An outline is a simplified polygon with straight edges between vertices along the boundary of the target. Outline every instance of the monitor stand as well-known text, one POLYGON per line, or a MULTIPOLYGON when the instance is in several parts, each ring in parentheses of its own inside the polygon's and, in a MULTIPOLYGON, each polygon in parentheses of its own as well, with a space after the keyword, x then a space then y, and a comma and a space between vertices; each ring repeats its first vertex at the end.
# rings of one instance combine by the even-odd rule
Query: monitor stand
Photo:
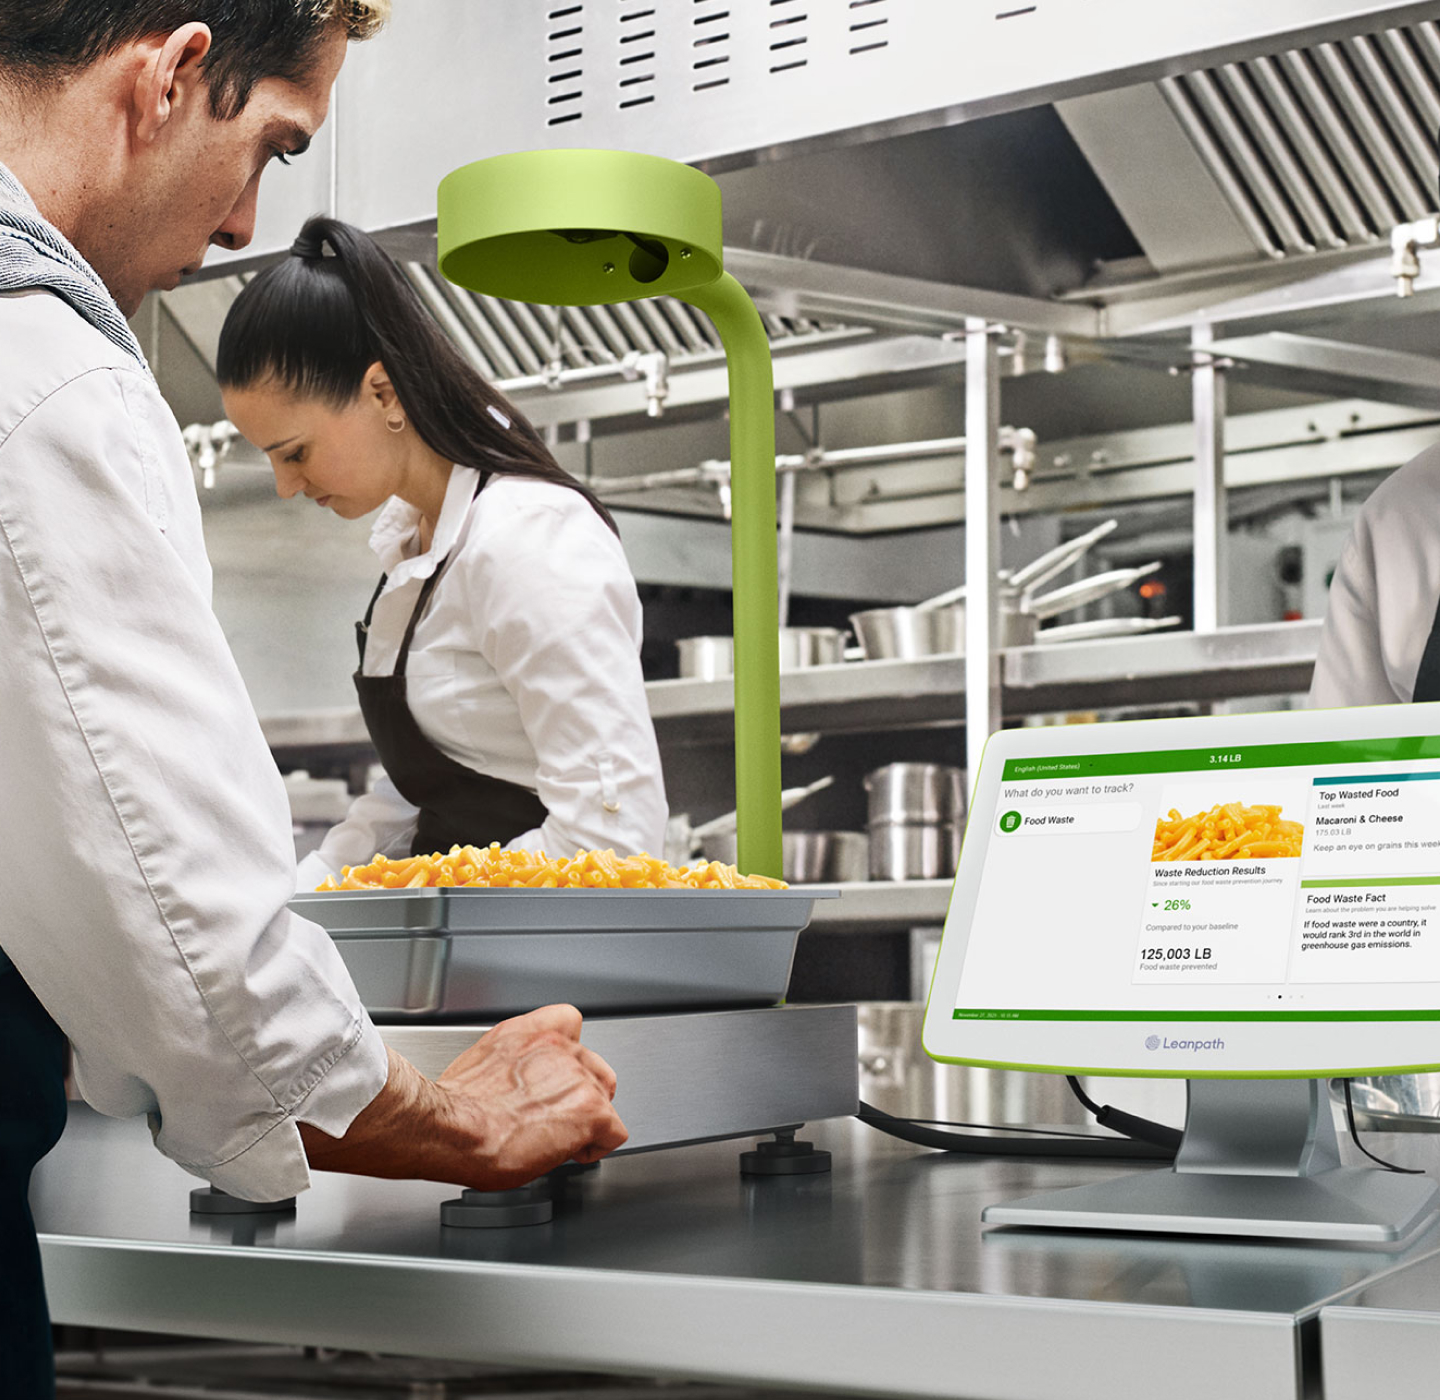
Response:
POLYGON ((1429 1176, 1399 1174, 1376 1167, 1342 1167, 1325 1081, 1300 1079, 1261 1080, 1199 1079, 1189 1081, 1186 1128, 1174 1166, 986 1207, 983 1223, 1058 1228, 1273 1237, 1352 1242, 1398 1242, 1408 1237, 1436 1216, 1440 1189, 1429 1176))

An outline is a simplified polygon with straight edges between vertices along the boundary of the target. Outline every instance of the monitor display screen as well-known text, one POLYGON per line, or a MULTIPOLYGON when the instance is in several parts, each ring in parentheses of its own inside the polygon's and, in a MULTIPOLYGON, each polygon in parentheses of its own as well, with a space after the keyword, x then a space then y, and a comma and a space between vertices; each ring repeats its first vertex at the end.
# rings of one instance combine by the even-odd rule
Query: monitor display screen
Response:
POLYGON ((991 738, 979 774, 926 1017, 925 1046, 936 1058, 1012 1067, 1122 1074, 1304 1076, 1405 1071, 1440 1066, 1440 706, 1421 705, 1008 730, 991 738))

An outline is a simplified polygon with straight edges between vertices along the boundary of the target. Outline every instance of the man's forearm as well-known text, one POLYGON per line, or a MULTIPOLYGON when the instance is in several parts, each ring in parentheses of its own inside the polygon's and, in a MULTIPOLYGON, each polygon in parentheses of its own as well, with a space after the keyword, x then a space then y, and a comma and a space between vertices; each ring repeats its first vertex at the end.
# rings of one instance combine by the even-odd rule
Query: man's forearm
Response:
POLYGON ((317 1169, 388 1178, 431 1177, 440 1165, 437 1159, 446 1146, 445 1093, 396 1051, 387 1047, 389 1071, 385 1085, 373 1101, 356 1116, 343 1138, 335 1138, 309 1124, 300 1123, 299 1130, 310 1164, 317 1169))
POLYGON ((310 1164, 319 1169, 390 1178, 415 1177, 489 1190, 518 1186, 569 1160, 594 1161, 623 1144, 628 1135, 613 1106, 616 1082, 612 1068, 580 1042, 582 1018, 573 1006, 550 1006, 502 1022, 488 1030, 433 1082, 392 1049, 387 1049, 389 1072, 385 1086, 339 1140, 307 1124, 299 1127, 310 1164))

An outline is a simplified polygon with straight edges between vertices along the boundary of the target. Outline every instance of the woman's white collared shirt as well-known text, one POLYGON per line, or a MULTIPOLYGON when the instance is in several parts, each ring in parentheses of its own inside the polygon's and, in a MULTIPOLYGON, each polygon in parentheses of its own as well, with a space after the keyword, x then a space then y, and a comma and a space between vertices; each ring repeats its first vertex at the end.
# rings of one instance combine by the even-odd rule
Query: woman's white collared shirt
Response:
MULTIPOLYGON (((429 549, 419 549, 419 511, 395 498, 380 512, 370 542, 388 579, 375 605, 366 644, 365 675, 392 675, 404 634, 425 581, 450 557, 416 628, 406 668, 408 704, 423 735, 455 762, 535 791, 549 813, 543 824, 504 844, 566 856, 579 849, 612 848, 621 853, 662 850, 667 810, 661 765, 641 672, 642 608, 621 543, 580 493, 553 483, 497 475, 476 495, 477 471, 455 466, 429 549)), ((301 889, 379 853, 407 854, 419 813, 387 779, 360 799, 300 869, 301 889)))

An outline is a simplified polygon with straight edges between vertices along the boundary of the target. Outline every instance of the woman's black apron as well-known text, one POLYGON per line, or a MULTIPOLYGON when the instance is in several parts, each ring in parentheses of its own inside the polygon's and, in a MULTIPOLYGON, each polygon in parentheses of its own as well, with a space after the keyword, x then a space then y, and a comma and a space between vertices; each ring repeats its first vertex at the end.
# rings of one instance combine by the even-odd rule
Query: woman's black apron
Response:
POLYGON ((1440 609, 1438 609, 1426 642, 1415 680, 1412 698, 1412 703, 1424 703, 1440 700, 1440 609))
MULTIPOLYGON (((450 558, 448 554, 425 582, 411 616, 391 676, 366 676, 363 671, 367 636, 374 608, 389 575, 383 575, 356 630, 360 661, 354 680, 362 714, 384 770, 400 794, 420 811, 411 855, 448 851, 452 845, 504 843, 544 822, 548 811, 535 793, 521 786, 473 770, 441 753, 422 733, 408 704, 406 671, 415 629, 450 558)), ((477 495, 487 479, 483 473, 475 491, 477 495)))
POLYGON ((0 1079, 0 1394, 7 1400, 49 1400, 54 1394, 54 1369, 50 1327, 37 1241, 27 1199, 32 1170, 60 1138, 66 1119, 65 1078, 65 1038, 6 957, 0 952, 0 1061, 6 1068, 0 1079))

